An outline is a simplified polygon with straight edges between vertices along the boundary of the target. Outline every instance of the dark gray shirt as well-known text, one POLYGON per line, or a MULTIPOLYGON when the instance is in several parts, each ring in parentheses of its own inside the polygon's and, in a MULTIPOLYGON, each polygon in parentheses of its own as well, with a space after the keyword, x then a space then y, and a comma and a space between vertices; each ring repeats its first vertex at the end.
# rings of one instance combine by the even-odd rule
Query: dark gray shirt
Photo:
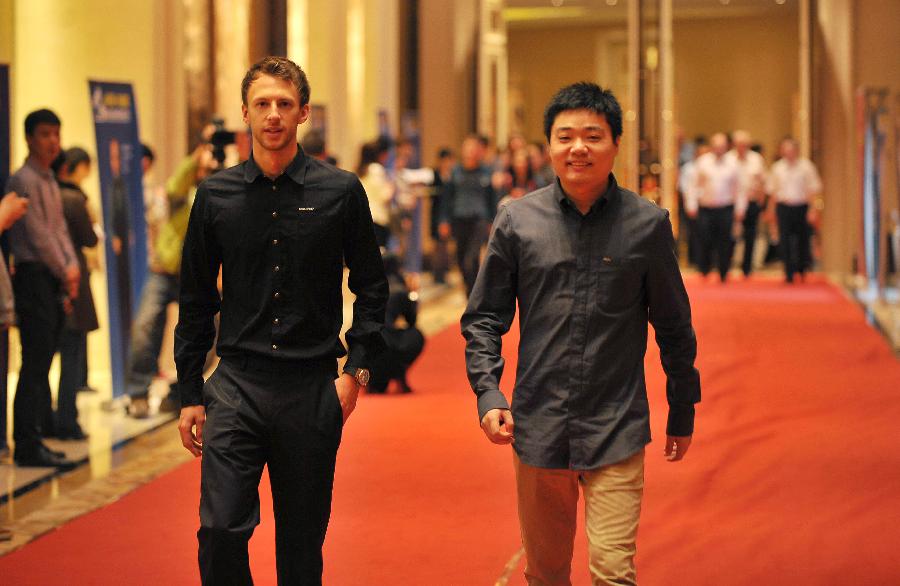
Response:
POLYGON ((458 164, 453 170, 444 190, 439 211, 441 221, 448 222, 455 220, 466 220, 477 219, 489 222, 493 221, 497 206, 497 197, 491 183, 491 170, 485 166, 480 166, 473 169, 467 169, 458 164))
POLYGON ((61 282, 65 281, 65 273, 68 268, 77 266, 77 260, 70 238, 64 215, 59 187, 51 171, 42 168, 29 157, 25 163, 7 182, 6 191, 15 191, 21 195, 27 194, 30 201, 27 214, 9 230, 11 251, 16 263, 36 262, 44 264, 61 282))
POLYGON ((649 417, 644 371, 649 321, 653 324, 667 378, 668 435, 685 436, 693 433, 694 404, 700 400, 699 372, 694 368, 696 347, 689 302, 677 262, 668 212, 618 186, 611 174, 608 189, 586 215, 582 215, 556 182, 502 207, 495 221, 487 253, 462 321, 469 380, 478 398, 479 418, 493 408, 509 408, 498 384, 505 364, 501 356, 501 336, 510 329, 518 302, 520 329, 518 364, 512 407, 515 424, 515 448, 522 461, 531 466, 588 470, 621 461, 643 448, 650 440, 649 417))

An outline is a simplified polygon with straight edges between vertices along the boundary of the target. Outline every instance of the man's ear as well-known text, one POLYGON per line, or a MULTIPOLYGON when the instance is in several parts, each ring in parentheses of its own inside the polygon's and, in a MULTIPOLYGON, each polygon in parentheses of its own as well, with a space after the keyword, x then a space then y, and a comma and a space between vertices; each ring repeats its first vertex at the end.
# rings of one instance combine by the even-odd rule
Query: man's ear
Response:
POLYGON ((300 119, 298 125, 305 123, 308 119, 311 111, 311 107, 309 102, 301 107, 301 112, 300 119))
POLYGON ((242 104, 241 108, 242 114, 242 119, 243 123, 249 127, 249 125, 248 106, 246 104, 242 104))

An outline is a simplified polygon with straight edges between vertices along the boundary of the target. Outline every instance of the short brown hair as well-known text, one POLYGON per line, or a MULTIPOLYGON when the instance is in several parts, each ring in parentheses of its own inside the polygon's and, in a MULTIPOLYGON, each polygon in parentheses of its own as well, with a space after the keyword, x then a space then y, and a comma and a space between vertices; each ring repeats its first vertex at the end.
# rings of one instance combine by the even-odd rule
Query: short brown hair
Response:
POLYGON ((262 74, 267 74, 293 83, 299 92, 301 107, 309 103, 310 95, 310 86, 306 75, 302 69, 292 61, 284 57, 272 56, 267 56, 250 67, 241 84, 242 103, 246 106, 250 85, 262 74))

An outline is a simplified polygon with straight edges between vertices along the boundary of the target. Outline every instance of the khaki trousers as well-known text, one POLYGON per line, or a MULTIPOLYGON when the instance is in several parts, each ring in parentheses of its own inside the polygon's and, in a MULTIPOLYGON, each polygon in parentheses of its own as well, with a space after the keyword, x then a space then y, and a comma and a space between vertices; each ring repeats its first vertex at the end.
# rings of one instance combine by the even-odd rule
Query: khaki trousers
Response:
POLYGON ((634 559, 643 488, 644 449, 624 461, 591 471, 537 468, 522 463, 514 451, 514 464, 517 482, 518 506, 522 540, 527 560, 525 574, 527 583, 532 586, 569 586, 576 525, 577 506, 580 484, 584 495, 586 531, 589 545, 589 566, 593 585, 636 585, 634 559))

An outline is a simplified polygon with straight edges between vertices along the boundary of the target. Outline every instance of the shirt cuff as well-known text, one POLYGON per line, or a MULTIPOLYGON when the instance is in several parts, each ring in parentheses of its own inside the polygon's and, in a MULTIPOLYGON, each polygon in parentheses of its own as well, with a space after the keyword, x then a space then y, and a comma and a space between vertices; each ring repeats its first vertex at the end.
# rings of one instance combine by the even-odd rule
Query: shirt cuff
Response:
POLYGON ((184 383, 179 383, 178 387, 180 402, 182 407, 201 405, 203 404, 202 389, 202 378, 200 384, 184 383))
POLYGON ((477 400, 479 419, 479 424, 487 412, 493 409, 509 409, 509 404, 506 398, 499 389, 493 389, 480 392, 477 400))
POLYGON ((692 436, 694 428, 695 408, 693 404, 687 405, 671 405, 669 410, 666 434, 670 436, 683 437, 692 436))

